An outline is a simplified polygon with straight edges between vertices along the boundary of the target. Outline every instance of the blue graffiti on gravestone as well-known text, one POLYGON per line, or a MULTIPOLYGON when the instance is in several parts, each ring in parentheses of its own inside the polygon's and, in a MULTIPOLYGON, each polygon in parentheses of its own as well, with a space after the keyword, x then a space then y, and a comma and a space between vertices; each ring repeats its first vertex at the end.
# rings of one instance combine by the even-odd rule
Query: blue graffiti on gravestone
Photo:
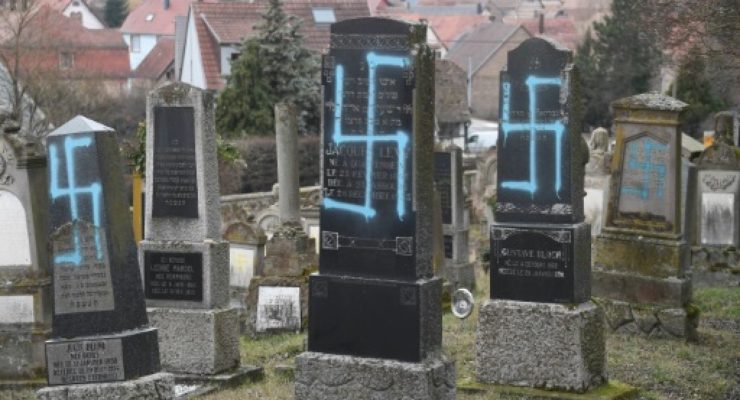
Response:
MULTIPOLYGON (((66 166, 67 188, 60 187, 60 163, 57 146, 53 144, 49 145, 50 163, 50 196, 52 201, 64 197, 68 198, 70 216, 73 223, 80 219, 80 208, 78 204, 78 196, 90 196, 91 202, 92 223, 97 229, 101 222, 101 186, 99 182, 95 182, 83 187, 77 186, 76 180, 75 155, 75 150, 89 147, 92 142, 91 136, 82 136, 78 137, 64 137, 64 153, 66 166)), ((79 225, 75 224, 73 236, 74 244, 74 250, 54 255, 54 262, 80 265, 83 260, 82 247, 79 225)), ((97 259, 103 260, 103 250, 100 233, 96 228, 95 236, 95 244, 97 259)))
POLYGON ((371 52, 366 55, 368 70, 368 81, 366 127, 366 134, 344 134, 342 130, 342 120, 344 108, 344 65, 335 65, 335 87, 333 124, 334 132, 332 137, 334 142, 337 146, 347 143, 365 143, 365 180, 364 201, 362 205, 334 200, 328 196, 324 200, 324 206, 329 209, 336 208, 360 214, 367 218, 371 218, 376 215, 376 211, 373 207, 372 191, 373 180, 374 144, 384 142, 396 143, 398 155, 396 198, 398 218, 403 218, 406 212, 405 208, 404 193, 405 159, 403 155, 409 142, 409 134, 400 130, 393 134, 375 135, 376 117, 376 100, 378 83, 376 77, 378 67, 384 67, 408 68, 409 64, 408 57, 386 56, 371 52))
POLYGON ((529 193, 533 196, 539 190, 537 165, 538 153, 537 145, 538 135, 547 134, 554 134, 556 146, 553 168, 555 172, 555 178, 552 187, 540 188, 544 190, 553 190, 558 197, 562 187, 562 153, 564 126, 560 121, 548 122, 542 122, 537 119, 538 102, 537 97, 537 90, 539 86, 547 85, 560 86, 562 80, 558 77, 547 77, 529 76, 526 81, 529 98, 529 122, 520 122, 514 123, 510 122, 511 83, 507 82, 503 83, 502 127, 504 131, 504 146, 510 134, 529 134, 529 152, 528 156, 529 166, 529 181, 515 181, 507 180, 501 182, 501 187, 506 189, 524 191, 529 193))
POLYGON ((663 162, 656 162, 653 160, 663 160, 668 149, 668 146, 651 138, 645 138, 642 142, 633 141, 628 144, 626 152, 628 156, 627 162, 624 171, 624 175, 639 176, 639 182, 632 182, 622 186, 621 193, 632 195, 647 201, 651 194, 658 198, 663 198, 665 190, 666 166, 663 162))

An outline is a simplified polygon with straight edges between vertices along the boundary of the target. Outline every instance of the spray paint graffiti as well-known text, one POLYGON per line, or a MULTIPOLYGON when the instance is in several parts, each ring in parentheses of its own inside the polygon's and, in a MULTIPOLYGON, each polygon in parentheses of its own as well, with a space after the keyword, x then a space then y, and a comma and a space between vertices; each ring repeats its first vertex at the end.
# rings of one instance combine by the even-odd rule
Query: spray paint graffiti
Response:
POLYGON ((396 209, 399 218, 402 219, 406 213, 404 198, 406 165, 405 166, 405 152, 410 140, 409 133, 399 130, 394 134, 375 135, 376 115, 377 70, 381 67, 408 68, 410 64, 409 57, 380 55, 370 51, 366 57, 368 68, 368 101, 366 119, 366 134, 344 134, 341 127, 343 110, 344 82, 344 68, 342 64, 335 65, 335 89, 333 125, 333 141, 337 146, 348 143, 365 143, 366 147, 364 203, 360 205, 339 201, 326 197, 323 201, 324 207, 328 209, 334 208, 360 214, 369 219, 375 216, 377 212, 372 202, 373 163, 374 143, 396 143, 398 158, 396 209))
POLYGON ((654 162, 664 160, 668 148, 666 144, 657 141, 649 137, 630 142, 627 146, 626 151, 628 155, 627 166, 625 170, 625 175, 637 174, 641 177, 639 181, 639 185, 626 185, 621 188, 621 193, 638 197, 643 200, 647 200, 650 196, 652 187, 654 196, 658 198, 663 198, 665 189, 666 166, 664 162, 654 162))
MULTIPOLYGON (((60 163, 58 149, 56 144, 49 144, 50 172, 51 179, 50 186, 50 196, 52 201, 65 197, 69 197, 70 216, 72 221, 80 220, 78 201, 78 196, 91 196, 93 226, 100 227, 101 221, 101 214, 102 192, 100 182, 95 182, 85 187, 76 186, 75 149, 89 147, 92 143, 92 138, 89 134, 84 136, 66 137, 64 141, 64 155, 68 187, 62 189, 59 184, 60 172, 60 163)), ((79 228, 75 225, 74 238, 74 250, 55 255, 54 260, 55 264, 69 264, 80 265, 82 261, 82 248, 79 228)), ((98 261, 104 257, 100 233, 95 231, 95 241, 98 261)))
POLYGON ((554 190, 557 195, 562 188, 562 168, 561 163, 564 134, 565 129, 561 121, 544 123, 537 120, 537 87, 547 85, 561 86, 561 77, 549 77, 529 76, 526 81, 529 98, 529 122, 510 123, 511 91, 511 85, 508 81, 503 83, 502 124, 505 145, 509 134, 516 134, 529 133, 529 181, 501 181, 501 188, 529 192, 533 197, 539 188, 536 165, 537 155, 537 135, 546 132, 551 132, 555 134, 556 143, 554 168, 555 174, 554 190))

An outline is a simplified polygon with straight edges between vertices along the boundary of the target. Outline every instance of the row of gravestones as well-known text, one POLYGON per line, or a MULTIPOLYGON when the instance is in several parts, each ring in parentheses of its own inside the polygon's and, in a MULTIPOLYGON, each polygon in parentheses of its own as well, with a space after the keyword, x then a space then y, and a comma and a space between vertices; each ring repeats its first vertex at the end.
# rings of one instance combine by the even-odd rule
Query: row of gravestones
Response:
MULTIPOLYGON (((184 84, 170 84, 150 94, 148 108, 147 173, 146 230, 137 261, 125 199, 115 138, 101 125, 80 117, 57 129, 48 139, 52 285, 43 271, 36 287, 53 291, 53 304, 38 304, 52 320, 52 339, 45 344, 50 386, 39 392, 40 398, 82 397, 92 389, 101 398, 118 398, 122 392, 139 391, 143 399, 172 397, 172 375, 159 373, 161 368, 181 374, 213 374, 239 366, 237 311, 229 305, 228 244, 220 238, 212 97, 184 84)), ((434 173, 459 167, 459 154, 435 158, 433 148, 434 53, 425 45, 424 28, 386 19, 361 19, 333 24, 330 51, 323 59, 324 113, 320 270, 308 278, 308 351, 296 359, 295 388, 297 399, 395 398, 452 399, 456 397, 454 364, 442 354, 442 282, 432 268, 434 173)), ((496 222, 491 229, 491 297, 480 309, 477 345, 478 379, 483 382, 585 392, 606 382, 603 309, 592 301, 590 228, 583 221, 584 166, 589 156, 579 131, 580 103, 570 53, 542 39, 529 39, 509 53, 508 67, 501 80, 501 126, 496 222)), ((617 103, 617 151, 607 221, 596 245, 594 293, 609 297, 596 282, 627 289, 615 295, 614 304, 648 302, 652 300, 633 296, 646 281, 660 290, 678 289, 670 304, 689 336, 692 326, 680 217, 677 115, 685 104, 657 95, 640 95, 617 103)), ((454 249, 466 234, 463 214, 453 210, 441 214, 452 249, 451 268, 459 277, 468 274, 464 249, 454 249)), ((298 248, 312 248, 288 223, 271 261, 264 264, 276 269, 298 248)), ((461 196, 456 183, 437 182, 443 205, 461 196)), ((46 187, 42 173, 33 187, 46 187)), ((294 205, 280 214, 294 215, 294 205)))

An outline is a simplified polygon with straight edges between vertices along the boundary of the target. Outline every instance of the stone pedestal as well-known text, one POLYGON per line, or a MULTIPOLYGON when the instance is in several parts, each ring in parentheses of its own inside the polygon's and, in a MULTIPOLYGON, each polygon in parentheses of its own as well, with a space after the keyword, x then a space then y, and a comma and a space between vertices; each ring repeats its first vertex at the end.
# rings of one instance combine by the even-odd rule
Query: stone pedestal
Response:
POLYGON ((162 366, 165 370, 179 373, 200 374, 214 374, 238 367, 240 359, 239 346, 239 332, 237 312, 236 308, 222 309, 208 309, 204 310, 171 308, 148 308, 148 314, 152 325, 158 327, 162 357, 162 366))
POLYGON ((169 400, 175 398, 174 387, 174 379, 172 375, 167 373, 158 373, 123 382, 103 383, 49 387, 37 391, 38 400, 88 400, 111 399, 144 400, 169 400))
POLYGON ((455 372, 454 363, 442 356, 435 355, 419 363, 411 363, 375 358, 367 358, 311 352, 300 354, 296 359, 295 392, 297 400, 352 400, 389 399, 418 400, 450 400, 455 398, 455 372))
POLYGON ((476 352, 477 378, 481 382, 581 392, 597 387, 606 381, 606 366, 604 322, 603 312, 591 301, 576 306, 556 304, 522 302, 505 300, 489 300, 480 308, 476 352))

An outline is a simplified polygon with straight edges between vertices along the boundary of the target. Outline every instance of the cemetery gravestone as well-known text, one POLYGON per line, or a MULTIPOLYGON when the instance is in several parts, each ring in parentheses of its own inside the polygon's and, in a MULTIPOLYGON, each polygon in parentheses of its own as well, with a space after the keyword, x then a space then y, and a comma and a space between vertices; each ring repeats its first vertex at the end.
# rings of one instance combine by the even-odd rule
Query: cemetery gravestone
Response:
POLYGON ((453 290, 463 287, 472 290, 475 286, 475 277, 473 264, 469 262, 468 245, 469 220, 468 211, 465 207, 465 198, 463 192, 462 150, 454 145, 444 151, 437 151, 434 158, 435 184, 440 196, 442 212, 444 261, 441 275, 452 285, 453 290))
POLYGON ((584 199, 584 211, 585 221, 590 224, 592 238, 600 233, 603 221, 609 182, 609 164, 612 156, 609 150, 609 134, 606 129, 601 127, 593 130, 589 143, 589 161, 585 167, 585 187, 586 195, 584 199))
POLYGON ((691 338, 695 333, 697 315, 691 305, 691 280, 689 276, 689 248, 684 236, 682 204, 688 196, 682 195, 681 135, 677 128, 679 114, 688 105, 675 99, 655 93, 646 93, 618 100, 613 103, 615 115, 616 147, 612 164, 611 184, 605 225, 595 243, 594 277, 593 292, 604 301, 609 327, 616 330, 642 332, 646 334, 691 338))
POLYGON ((47 138, 49 163, 50 242, 54 295, 52 339, 46 342, 47 370, 49 387, 38 392, 39 399, 65 399, 88 398, 91 389, 101 398, 122 398, 132 392, 148 399, 173 398, 172 375, 161 373, 156 329, 149 329, 139 272, 137 268, 132 228, 124 193, 123 177, 117 140, 111 129, 79 115, 56 130, 47 138))
POLYGON ((145 226, 145 239, 140 243, 139 256, 149 316, 153 326, 159 328, 163 367, 168 371, 183 374, 212 375, 239 367, 238 339, 239 335, 238 310, 229 306, 229 243, 221 239, 219 192, 213 98, 209 93, 183 83, 168 83, 150 92, 147 101, 147 132, 145 226))
POLYGON ((247 294, 247 333, 254 336, 279 332, 300 330, 308 309, 307 274, 316 264, 315 243, 304 231, 301 224, 298 173, 297 133, 298 125, 298 114, 296 106, 281 103, 275 105, 276 136, 277 140, 279 225, 268 242, 264 263, 257 277, 252 279, 247 294))
POLYGON ((296 399, 336 399, 357 398, 452 399, 455 395, 454 365, 441 355, 441 279, 434 277, 432 261, 434 54, 425 44, 426 27, 382 18, 360 18, 332 24, 330 50, 323 60, 322 83, 324 87, 323 122, 323 150, 320 273, 311 275, 308 351, 296 358, 296 399))
POLYGON ((580 132, 579 89, 570 51, 541 38, 531 38, 508 53, 507 70, 501 73, 501 133, 498 140, 499 157, 497 183, 496 222, 491 227, 491 298, 484 303, 479 314, 476 363, 478 380, 485 383, 546 388, 574 392, 584 392, 606 382, 603 312, 590 299, 590 228, 583 220, 583 196, 584 168, 589 154, 580 132))
POLYGON ((266 237, 261 229, 252 227, 242 222, 235 222, 227 226, 223 234, 223 239, 229 241, 230 250, 230 293, 231 305, 239 310, 240 331, 244 332, 246 328, 246 301, 247 291, 254 276, 261 273, 265 249, 266 237))
POLYGON ((43 146, 14 133, 0 134, 0 281, 5 283, 0 288, 0 380, 18 381, 33 378, 40 378, 46 366, 44 354, 44 343, 51 331, 51 271, 46 247, 48 227, 48 202, 46 170, 46 157, 43 146))

